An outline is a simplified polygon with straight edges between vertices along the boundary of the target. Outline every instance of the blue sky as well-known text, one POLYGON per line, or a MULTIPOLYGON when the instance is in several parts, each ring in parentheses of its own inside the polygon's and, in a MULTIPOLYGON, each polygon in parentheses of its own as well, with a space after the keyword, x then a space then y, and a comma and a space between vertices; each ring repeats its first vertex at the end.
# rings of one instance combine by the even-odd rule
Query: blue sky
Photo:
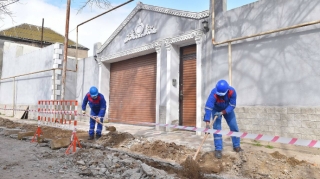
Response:
MULTIPOLYGON (((182 10, 198 12, 201 11, 208 10, 209 6, 209 0, 139 0, 143 3, 158 6, 172 8, 182 10)), ((227 0, 227 8, 228 10, 242 6, 256 1, 258 0, 227 0)), ((46 0, 46 2, 56 6, 58 7, 65 6, 67 0, 46 0)), ((70 5, 74 8, 78 8, 82 6, 86 0, 72 0, 70 5)), ((110 0, 111 3, 116 4, 120 4, 126 1, 127 0, 110 0)), ((138 1, 136 0, 127 5, 133 8, 135 8, 134 7, 138 1)))
MULTIPOLYGON (((66 4, 67 0, 20 0, 19 3, 15 3, 9 6, 14 14, 13 20, 7 17, 4 21, 0 21, 0 30, 15 26, 20 24, 25 23, 41 26, 42 18, 44 18, 44 25, 63 35, 65 34, 65 22, 66 4)), ((94 43, 99 42, 104 43, 129 14, 136 6, 138 0, 136 0, 110 13, 104 15, 96 19, 85 24, 79 28, 79 43, 91 49, 88 56, 92 56, 92 48, 94 43)), ((196 12, 207 10, 209 10, 209 4, 210 0, 140 0, 142 3, 152 5, 187 11, 196 12)), ((81 7, 86 0, 71 0, 71 5, 69 34, 69 38, 74 41, 76 40, 76 33, 75 29, 77 25, 105 11, 104 9, 94 8, 93 9, 87 8, 83 10, 80 14, 77 14, 77 10, 81 7)), ((227 10, 235 8, 254 2, 256 0, 227 0, 227 10)), ((127 1, 128 0, 109 0, 115 6, 127 1)))

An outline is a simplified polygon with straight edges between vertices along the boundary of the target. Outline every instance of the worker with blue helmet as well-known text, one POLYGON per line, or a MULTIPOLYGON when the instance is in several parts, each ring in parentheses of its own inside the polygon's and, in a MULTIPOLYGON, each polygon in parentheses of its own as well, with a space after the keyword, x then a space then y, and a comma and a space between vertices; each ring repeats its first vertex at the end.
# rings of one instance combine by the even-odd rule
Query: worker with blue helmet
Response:
MULTIPOLYGON (((208 98, 206 103, 205 110, 204 120, 206 123, 206 128, 210 129, 210 122, 211 116, 217 116, 216 120, 213 125, 213 129, 221 130, 221 122, 223 115, 231 131, 235 132, 239 132, 239 131, 234 110, 236 106, 236 101, 237 95, 235 89, 228 84, 226 80, 219 80, 214 88, 211 92, 208 98)), ((220 159, 222 156, 223 143, 221 134, 214 134, 215 156, 216 158, 220 159)), ((236 153, 242 151, 240 144, 240 137, 232 137, 233 148, 236 153)))
MULTIPOLYGON (((90 116, 89 138, 88 140, 93 140, 94 138, 95 130, 96 118, 94 118, 91 116, 97 117, 100 122, 103 123, 103 117, 105 116, 106 108, 106 101, 104 97, 101 93, 99 93, 97 88, 94 86, 92 86, 89 91, 86 95, 83 100, 82 107, 82 113, 85 114, 86 107, 87 103, 91 109, 90 116)), ((102 125, 98 123, 97 125, 96 134, 96 139, 99 139, 101 136, 102 129, 102 125)))

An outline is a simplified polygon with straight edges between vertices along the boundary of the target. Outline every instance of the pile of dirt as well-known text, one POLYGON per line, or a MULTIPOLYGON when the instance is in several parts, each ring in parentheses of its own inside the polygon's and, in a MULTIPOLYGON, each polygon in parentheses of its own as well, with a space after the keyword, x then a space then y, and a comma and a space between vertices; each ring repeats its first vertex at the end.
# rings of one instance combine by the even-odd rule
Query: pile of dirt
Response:
POLYGON ((187 157, 186 161, 182 163, 181 162, 181 166, 183 166, 182 173, 184 177, 195 179, 202 179, 203 177, 203 173, 202 175, 201 170, 199 164, 194 160, 193 159, 190 155, 189 157, 187 157))
POLYGON ((21 124, 17 124, 12 121, 11 121, 7 119, 0 118, 0 126, 8 128, 17 128, 21 126, 21 124))
POLYGON ((115 132, 110 132, 106 135, 104 135, 98 140, 95 142, 97 143, 104 146, 105 147, 119 147, 119 146, 127 141, 129 141, 135 139, 135 137, 129 133, 125 132, 126 133, 117 132, 117 131, 115 132))
POLYGON ((270 154, 270 155, 276 159, 286 159, 287 157, 285 155, 281 154, 277 151, 274 152, 270 154))
MULTIPOLYGON (((53 139, 66 138, 71 137, 72 133, 72 130, 70 130, 58 128, 47 126, 41 126, 42 133, 43 137, 49 139, 53 139)), ((6 119, 0 118, 0 126, 6 127, 9 128, 18 128, 25 131, 32 131, 36 132, 37 128, 37 125, 33 124, 25 124, 14 122, 8 119, 6 119)), ((82 136, 87 136, 87 133, 83 131, 77 131, 77 134, 80 139, 81 137, 82 136)))
MULTIPOLYGON (((237 173, 233 173, 238 175, 243 176, 250 178, 292 178, 296 179, 301 178, 320 178, 320 173, 317 168, 317 167, 305 161, 299 161, 293 157, 289 157, 277 151, 270 153, 271 154, 261 151, 249 151, 245 153, 247 158, 247 162, 242 165, 240 169, 239 167, 232 168, 237 170, 237 173)), ((234 172, 230 170, 227 172, 234 172)))
POLYGON ((288 159, 287 157, 287 161, 291 166, 295 167, 293 166, 300 165, 305 163, 307 162, 303 160, 301 161, 298 160, 293 157, 289 157, 288 159))
POLYGON ((207 152, 203 154, 199 160, 198 158, 197 162, 200 164, 201 170, 204 173, 220 173, 224 171, 225 170, 229 170, 231 166, 231 164, 233 164, 235 160, 235 158, 228 155, 223 155, 222 159, 218 159, 214 156, 214 152, 207 152))
POLYGON ((131 147, 130 150, 136 152, 141 153, 148 156, 153 156, 158 157, 162 159, 166 159, 173 160, 178 163, 180 163, 184 161, 188 155, 196 153, 195 152, 195 150, 187 148, 186 146, 181 145, 177 145, 177 144, 173 142, 169 143, 164 142, 160 140, 157 140, 153 142, 146 141, 146 142, 136 144, 131 147))
POLYGON ((105 126, 105 128, 107 131, 114 132, 116 131, 116 127, 112 126, 105 126))
POLYGON ((216 159, 213 152, 199 153, 197 158, 195 161, 190 157, 195 154, 196 150, 188 148, 182 145, 178 145, 174 143, 167 143, 159 140, 155 140, 157 141, 151 142, 147 141, 142 143, 138 143, 134 145, 130 148, 131 151, 140 153, 151 157, 155 157, 163 159, 172 160, 177 163, 179 163, 183 166, 185 166, 183 170, 190 171, 194 172, 196 168, 199 172, 208 174, 213 173, 221 173, 225 170, 229 170, 233 164, 235 159, 234 157, 228 155, 224 155, 222 159, 216 159), (190 170, 191 167, 194 170, 190 170))
POLYGON ((281 154, 277 151, 274 152, 270 154, 270 155, 275 158, 277 159, 281 159, 286 161, 289 164, 294 167, 294 166, 299 165, 306 163, 306 161, 302 160, 303 161, 298 160, 293 157, 286 157, 285 155, 281 154))

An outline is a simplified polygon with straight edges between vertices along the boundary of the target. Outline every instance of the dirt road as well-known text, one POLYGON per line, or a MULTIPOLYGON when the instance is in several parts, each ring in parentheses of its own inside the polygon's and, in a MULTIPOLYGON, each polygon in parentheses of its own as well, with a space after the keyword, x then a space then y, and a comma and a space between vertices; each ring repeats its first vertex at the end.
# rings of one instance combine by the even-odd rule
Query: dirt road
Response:
POLYGON ((20 179, 43 178, 53 179, 66 177, 71 178, 78 178, 79 174, 75 172, 71 171, 65 172, 67 170, 65 168, 66 158, 62 157, 64 154, 64 152, 60 150, 54 151, 47 147, 39 147, 34 143, 27 142, 25 141, 21 141, 0 135, 0 153, 1 151, 0 160, 0 171, 2 179, 10 179, 15 178, 20 179))

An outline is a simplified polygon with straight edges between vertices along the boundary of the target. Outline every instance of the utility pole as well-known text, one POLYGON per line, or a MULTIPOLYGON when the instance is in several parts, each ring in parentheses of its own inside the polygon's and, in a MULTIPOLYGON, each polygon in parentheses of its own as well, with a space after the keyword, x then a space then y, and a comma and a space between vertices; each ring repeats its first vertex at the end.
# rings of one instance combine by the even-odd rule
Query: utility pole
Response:
POLYGON ((42 26, 41 39, 41 48, 43 48, 43 34, 44 22, 44 18, 42 18, 42 26))
POLYGON ((70 10, 70 6, 71 0, 67 0, 66 18, 65 35, 64 52, 63 62, 62 77, 62 85, 61 96, 61 100, 65 100, 65 96, 66 80, 66 74, 67 62, 68 44, 68 38, 69 24, 70 10))

